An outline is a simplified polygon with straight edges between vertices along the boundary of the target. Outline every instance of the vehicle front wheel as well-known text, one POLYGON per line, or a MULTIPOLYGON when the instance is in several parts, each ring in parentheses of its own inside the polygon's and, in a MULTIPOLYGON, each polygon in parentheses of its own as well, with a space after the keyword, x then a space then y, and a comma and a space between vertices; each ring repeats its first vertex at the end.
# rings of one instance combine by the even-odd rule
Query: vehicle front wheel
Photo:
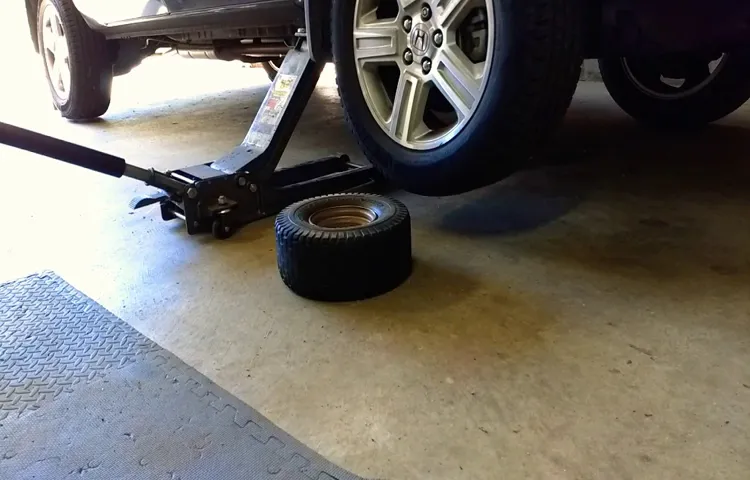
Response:
POLYGON ((63 117, 74 120, 82 120, 95 118, 105 113, 109 106, 113 73, 112 66, 104 37, 90 29, 73 4, 71 0, 43 0, 39 8, 37 21, 39 44, 54 105, 61 113, 63 117))
POLYGON ((563 0, 377 0, 333 0, 332 42, 338 84, 347 122, 369 160, 391 181, 412 192, 428 195, 456 194, 494 182, 523 166, 536 145, 562 120, 575 90, 581 69, 581 13, 579 1, 563 0))
POLYGON ((672 129, 698 127, 720 119, 732 113, 750 99, 750 54, 737 52, 710 56, 701 56, 696 54, 673 55, 656 58, 631 58, 611 57, 600 59, 599 63, 603 82, 617 104, 627 113, 639 122, 652 127, 672 129))

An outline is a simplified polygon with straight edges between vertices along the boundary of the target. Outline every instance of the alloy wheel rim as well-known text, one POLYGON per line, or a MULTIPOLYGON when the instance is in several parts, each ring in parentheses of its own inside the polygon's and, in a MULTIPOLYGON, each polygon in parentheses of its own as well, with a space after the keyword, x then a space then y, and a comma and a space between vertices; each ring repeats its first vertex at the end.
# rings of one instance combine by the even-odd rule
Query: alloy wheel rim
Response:
POLYGON ((621 58, 622 67, 628 79, 643 93, 658 100, 678 100, 686 98, 695 94, 707 87, 722 71, 729 57, 727 54, 723 54, 718 58, 704 63, 697 61, 701 66, 701 71, 706 67, 699 78, 676 77, 665 75, 661 72, 652 69, 646 77, 638 73, 640 65, 631 63, 625 58, 621 58))
POLYGON ((356 0, 354 20, 354 55, 358 79, 367 106, 381 129, 394 141, 404 147, 414 150, 430 150, 445 144, 457 136, 472 118, 485 91, 491 66, 494 37, 494 13, 492 0, 356 0))
POLYGON ((68 48, 65 32, 58 12, 54 5, 47 3, 44 8, 42 27, 42 47, 44 52, 45 64, 54 92, 62 101, 66 101, 69 96, 71 79, 69 49, 68 48))

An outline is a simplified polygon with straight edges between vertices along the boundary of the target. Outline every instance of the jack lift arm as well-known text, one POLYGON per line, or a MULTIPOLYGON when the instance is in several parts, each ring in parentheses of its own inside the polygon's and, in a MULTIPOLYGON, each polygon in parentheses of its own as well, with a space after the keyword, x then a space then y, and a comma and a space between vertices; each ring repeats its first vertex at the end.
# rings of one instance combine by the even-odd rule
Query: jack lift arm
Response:
POLYGON ((372 167, 355 164, 345 155, 332 156, 284 169, 276 169, 291 136, 316 85, 326 61, 330 58, 323 33, 325 1, 305 0, 307 29, 300 29, 295 47, 289 51, 244 140, 228 154, 213 162, 162 173, 153 169, 144 169, 128 164, 125 159, 0 122, 0 143, 19 148, 114 177, 129 177, 143 182, 158 189, 153 194, 135 199, 130 203, 133 209, 159 203, 163 220, 183 219, 189 234, 211 231, 216 238, 229 238, 240 226, 276 213, 289 204, 312 196, 371 188, 378 179, 372 167))

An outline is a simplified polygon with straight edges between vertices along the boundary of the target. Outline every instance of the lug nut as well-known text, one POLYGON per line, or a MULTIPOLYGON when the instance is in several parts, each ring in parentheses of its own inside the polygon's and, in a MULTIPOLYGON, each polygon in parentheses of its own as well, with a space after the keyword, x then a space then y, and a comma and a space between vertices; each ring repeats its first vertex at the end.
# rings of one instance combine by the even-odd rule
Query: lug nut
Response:
POLYGON ((412 51, 407 49, 404 53, 403 56, 404 61, 407 65, 411 65, 412 64, 414 59, 412 51))
POLYGON ((408 33, 411 31, 413 24, 412 18, 410 17, 406 17, 403 21, 403 26, 404 30, 408 33))
POLYGON ((421 9, 421 16, 422 20, 426 21, 430 19, 432 15, 431 9, 430 9, 429 5, 425 4, 424 4, 421 9))
POLYGON ((442 45, 444 39, 443 34, 441 31, 436 31, 433 36, 433 40, 434 44, 438 47, 442 45))
POLYGON ((422 68, 424 73, 426 74, 430 72, 432 67, 432 64, 430 59, 429 58, 425 58, 422 62, 422 68))

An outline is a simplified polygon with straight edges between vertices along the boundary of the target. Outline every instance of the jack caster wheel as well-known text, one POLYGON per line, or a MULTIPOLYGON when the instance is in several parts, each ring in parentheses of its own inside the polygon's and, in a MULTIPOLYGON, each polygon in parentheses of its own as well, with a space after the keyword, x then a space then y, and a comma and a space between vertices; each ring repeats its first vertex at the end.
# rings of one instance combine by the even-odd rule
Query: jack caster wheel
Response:
POLYGON ((212 234, 216 239, 223 240, 230 238, 235 232, 235 229, 228 225, 223 218, 219 217, 212 224, 212 234))
POLYGON ((392 290, 408 278, 412 268, 410 214, 401 202, 381 196, 369 194, 339 194, 314 198, 297 203, 287 208, 278 215, 275 225, 278 267, 284 283, 298 295, 315 300, 334 301, 354 301, 372 297, 392 290))

